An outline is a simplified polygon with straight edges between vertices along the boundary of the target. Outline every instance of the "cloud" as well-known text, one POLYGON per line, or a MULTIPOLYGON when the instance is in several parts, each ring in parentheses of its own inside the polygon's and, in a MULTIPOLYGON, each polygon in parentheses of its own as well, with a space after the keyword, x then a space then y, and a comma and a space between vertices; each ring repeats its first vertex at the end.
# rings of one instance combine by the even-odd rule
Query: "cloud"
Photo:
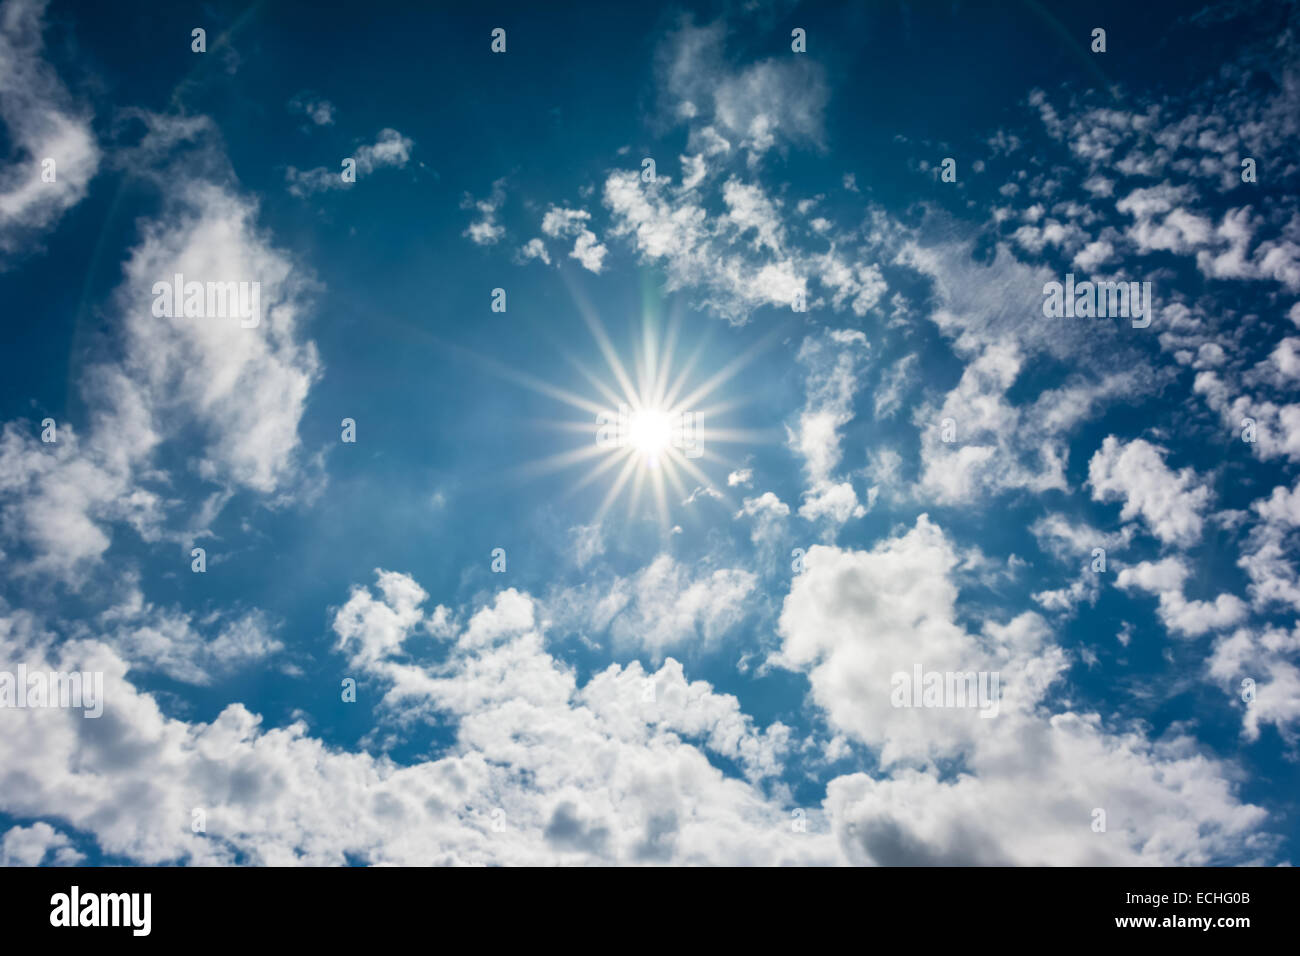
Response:
MULTIPOLYGON (((589 271, 599 274, 607 249, 587 226, 591 214, 584 209, 571 209, 552 206, 544 216, 542 224, 542 233, 553 238, 574 237, 576 242, 569 257, 575 258, 589 271)), ((545 249, 539 254, 545 257, 545 249)))
MULTIPOLYGON (((8 547, 20 549, 6 556, 17 574, 49 574, 73 584, 83 568, 97 562, 112 543, 107 525, 117 522, 130 523, 145 540, 157 540, 162 504, 157 494, 133 485, 132 467, 138 454, 106 454, 65 423, 56 442, 47 445, 35 439, 36 428, 7 421, 0 436, 0 528, 8 547)), ((144 438, 152 446, 152 432, 145 427, 144 438)))
POLYGON ((97 626, 76 626, 71 631, 78 637, 101 639, 113 646, 121 657, 142 670, 160 672, 176 680, 197 685, 210 685, 214 679, 263 660, 283 649, 284 645, 272 635, 273 628, 263 611, 250 610, 239 613, 215 611, 196 621, 194 615, 177 607, 162 608, 147 602, 138 587, 132 587, 123 600, 99 615, 97 626))
POLYGON ((738 486, 747 487, 752 483, 753 474, 752 469, 738 469, 729 473, 727 481, 729 487, 734 487, 738 486))
POLYGON ((45 3, 41 0, 9 0, 0 19, 0 119, 5 127, 10 151, 5 187, 0 192, 0 269, 31 250, 38 236, 52 228, 69 209, 82 200, 102 158, 91 127, 91 111, 76 105, 51 66, 42 58, 45 3), (45 181, 45 160, 53 160, 54 182, 45 181))
POLYGON ((1199 482, 1193 469, 1188 467, 1176 472, 1163 463, 1167 450, 1139 438, 1124 444, 1113 435, 1107 437, 1089 463, 1089 482, 1093 487, 1092 498, 1098 501, 1122 500, 1124 504, 1120 515, 1123 520, 1143 519, 1150 532, 1164 543, 1185 546, 1195 543, 1201 536, 1204 513, 1210 500, 1210 490, 1199 482))
POLYGON ((304 115, 316 125, 321 126, 333 125, 335 108, 329 101, 310 92, 304 91, 293 96, 288 103, 288 108, 291 113, 304 115))
POLYGON ((840 330, 805 339, 798 354, 799 361, 809 369, 806 385, 807 399, 796 426, 787 429, 789 445, 805 460, 807 484, 799 514, 807 520, 827 519, 833 528, 866 513, 851 484, 832 476, 842 457, 840 428, 852 420, 861 369, 869 350, 865 334, 855 330, 840 330))
POLYGON ((1132 215, 1135 221, 1128 229, 1126 234, 1141 254, 1163 251, 1179 254, 1188 254, 1207 244, 1211 236, 1211 223, 1204 217, 1188 210, 1184 205, 1195 194, 1187 187, 1163 185, 1140 188, 1134 190, 1116 204, 1117 211, 1132 215))
MULTIPOLYGON (((611 220, 604 237, 626 240, 642 260, 664 268, 669 290, 690 289, 700 295, 698 305, 737 325, 747 322, 754 311, 765 306, 814 309, 824 301, 814 297, 812 282, 820 282, 834 310, 850 309, 859 317, 869 313, 888 291, 888 283, 871 253, 879 235, 868 240, 846 235, 843 249, 826 249, 824 239, 808 249, 791 236, 783 199, 776 198, 757 178, 762 156, 795 143, 820 146, 826 90, 821 67, 803 57, 767 61, 734 71, 722 61, 722 26, 698 28, 687 22, 661 46, 658 57, 661 100, 668 116, 689 126, 687 152, 680 156, 681 180, 675 184, 662 167, 652 180, 643 182, 641 170, 612 170, 605 178, 601 198, 611 220), (745 157, 744 175, 734 167, 745 157)), ((799 233, 810 236, 808 227, 800 222, 799 233)), ((829 233, 829 220, 819 234, 829 233)))
POLYGON ((1158 595, 1160 618, 1170 632, 1186 637, 1196 637, 1213 630, 1221 630, 1238 624, 1246 617, 1247 607, 1239 598, 1230 594, 1219 594, 1213 602, 1196 600, 1188 601, 1184 595, 1184 584, 1191 572, 1179 558, 1169 557, 1157 562, 1142 562, 1134 567, 1121 570, 1115 584, 1121 589, 1140 589, 1158 595))
POLYGON ((493 182, 490 196, 485 199, 475 200, 470 194, 466 193, 461 203, 461 209, 474 209, 479 217, 461 234, 477 245, 493 245, 505 237, 505 228, 497 222, 497 215, 505 200, 505 178, 493 182))
POLYGON ((66 835, 56 830, 47 823, 39 821, 28 827, 17 826, 8 830, 0 841, 0 866, 32 867, 44 865, 69 866, 81 865, 85 856, 74 848, 66 835))
POLYGON ((885 420, 894 416, 900 410, 904 393, 916 383, 916 368, 919 360, 917 354, 909 354, 893 364, 882 375, 874 396, 874 415, 877 420, 885 420))
POLYGON ((1245 570, 1250 580, 1249 589, 1253 606, 1261 611, 1278 604, 1300 610, 1300 575, 1294 559, 1295 530, 1300 527, 1300 483, 1293 487, 1276 486, 1269 496, 1254 501, 1250 509, 1254 519, 1238 559, 1238 565, 1245 570))
POLYGON ((585 568, 592 560, 605 553, 605 543, 600 522, 598 521, 592 524, 576 526, 570 529, 570 533, 573 543, 573 553, 575 564, 580 568, 585 568))
POLYGON ((140 171, 162 189, 162 209, 156 218, 141 220, 139 242, 126 254, 122 279, 105 311, 115 348, 82 372, 80 388, 91 414, 85 426, 58 425, 56 443, 38 442, 36 429, 10 421, 0 436, 0 532, 23 549, 17 556, 23 573, 50 573, 75 586, 110 547, 112 525, 126 522, 146 541, 161 540, 176 476, 158 458, 183 440, 197 443, 185 449, 183 474, 207 484, 212 505, 199 512, 209 518, 234 491, 246 490, 284 502, 309 494, 311 472, 300 459, 298 429, 309 391, 322 369, 313 343, 301 339, 301 326, 313 284, 257 224, 258 206, 239 191, 203 128, 187 130, 199 139, 173 157, 180 140, 166 118, 147 119, 168 144, 163 169, 145 166, 140 171), (244 282, 259 288, 260 312, 255 325, 235 314, 157 316, 158 283, 172 283, 178 273, 188 282, 244 282))
MULTIPOLYGON (((358 146, 349 158, 355 160, 355 173, 358 181, 382 168, 405 168, 415 143, 395 129, 385 128, 378 133, 375 144, 358 146)), ((289 193, 299 197, 306 197, 319 192, 351 188, 355 183, 343 180, 341 164, 338 168, 320 167, 302 171, 290 165, 285 172, 289 193)))
POLYGON ((557 599, 565 619, 573 618, 577 626, 591 629, 595 633, 608 632, 617 647, 643 650, 659 661, 669 652, 690 648, 699 651, 715 647, 747 615, 747 603, 757 586, 757 577, 751 572, 737 569, 693 567, 677 562, 670 555, 662 554, 633 575, 564 592, 557 599))
POLYGON ((865 552, 814 546, 786 598, 777 627, 783 643, 772 663, 807 674, 813 703, 825 713, 829 726, 879 752, 881 774, 853 773, 829 781, 825 805, 839 848, 851 863, 883 865, 1069 865, 1196 864, 1267 856, 1271 840, 1258 831, 1268 816, 1263 809, 1240 802, 1234 791, 1235 768, 1198 753, 1192 740, 1174 733, 1153 742, 1137 730, 1108 729, 1097 714, 1048 710, 1046 692, 1065 673, 1066 657, 1036 614, 1024 613, 1002 624, 986 618, 977 634, 956 623, 957 589, 950 578, 959 558, 943 532, 924 515, 911 528, 865 552), (927 671, 999 671, 1002 703, 996 716, 984 720, 974 708, 893 708, 890 675, 919 664, 927 671), (1105 835, 1091 829, 1097 807, 1108 813, 1105 835), (959 772, 940 774, 939 760, 956 760, 959 772))
POLYGON ((747 151, 753 163, 773 148, 797 143, 820 148, 824 142, 824 114, 829 95, 822 66, 806 57, 771 58, 742 67, 733 67, 724 60, 724 29, 721 23, 699 28, 688 21, 668 36, 657 52, 661 99, 669 116, 692 127, 690 147, 696 153, 713 137, 720 137, 747 151))
POLYGON ((1293 753, 1300 744, 1300 670, 1295 663, 1300 655, 1300 627, 1295 627, 1289 632, 1283 628, 1268 627, 1258 630, 1243 628, 1217 639, 1208 664, 1209 675, 1219 685, 1241 710, 1242 736, 1247 741, 1258 741, 1263 726, 1273 725, 1293 753), (1254 696, 1248 702, 1243 699, 1243 683, 1246 679, 1253 683, 1254 696))
POLYGON ((1049 513, 1035 521, 1030 530, 1037 540, 1040 548, 1062 562, 1067 563, 1087 557, 1088 561, 1081 561, 1080 566, 1090 563, 1093 549, 1101 547, 1107 551, 1108 560, 1113 557, 1113 553, 1127 547, 1133 535, 1133 529, 1130 525, 1115 532, 1103 532, 1084 522, 1075 521, 1060 513, 1049 513))
POLYGON ((806 295, 807 283, 792 260, 766 251, 758 254, 730 251, 736 237, 737 222, 720 218, 711 223, 704 208, 686 195, 676 196, 667 187, 664 176, 644 185, 636 172, 611 172, 604 182, 603 200, 612 218, 610 236, 627 239, 644 260, 662 265, 666 269, 669 289, 694 288, 703 294, 702 304, 735 324, 744 324, 751 311, 766 304, 790 308, 797 293, 806 295))
POLYGON ((1050 513, 1035 521, 1030 530, 1037 540, 1040 549, 1063 564, 1072 565, 1078 576, 1064 588, 1042 590, 1031 596, 1046 610, 1070 614, 1084 601, 1094 605, 1100 595, 1100 575, 1111 569, 1116 553, 1129 546, 1134 530, 1133 525, 1126 526, 1118 532, 1103 532, 1084 522, 1073 521, 1061 513, 1050 513), (1094 563, 1104 555, 1093 555, 1097 548, 1103 549, 1107 565, 1094 568, 1094 563))
MULTIPOLYGON (((939 402, 932 400, 918 406, 912 419, 921 429, 921 493, 942 504, 969 503, 983 496, 1014 490, 1066 490, 1070 432, 1119 398, 1149 393, 1159 377, 1130 345, 1117 340, 1114 329, 1041 318, 1042 287, 1055 276, 1045 266, 1021 263, 1003 242, 980 258, 969 240, 922 241, 911 235, 900 242, 897 261, 931 280, 935 308, 928 314, 964 365, 961 379, 939 402), (1049 359, 1067 364, 1071 371, 1060 376, 1055 387, 1040 389, 1013 402, 1008 397, 1029 365, 1049 359), (945 441, 944 419, 950 419, 956 432, 945 441)), ((921 230, 942 233, 953 228, 940 217, 921 230)))
POLYGON ((734 517, 738 520, 742 518, 752 519, 751 541, 757 546, 773 550, 785 534, 790 508, 773 493, 769 491, 755 497, 746 497, 734 517))
POLYGON ((551 259, 544 243, 540 238, 533 238, 518 250, 517 260, 522 263, 534 259, 539 259, 547 265, 551 265, 551 259))
POLYGON ((825 712, 832 728, 848 733, 879 751, 882 765, 956 755, 971 746, 977 735, 994 723, 973 710, 947 709, 900 712, 891 702, 891 675, 900 671, 911 674, 916 663, 928 671, 1002 671, 1003 710, 1031 708, 1065 665, 1060 650, 1046 646, 1046 626, 1031 612, 1005 627, 989 624, 981 637, 973 637, 954 623, 957 589, 948 576, 958 565, 958 555, 939 528, 923 515, 905 535, 884 541, 871 551, 846 551, 816 545, 808 551, 804 573, 794 579, 777 627, 783 641, 774 663, 807 673, 814 699, 825 712))
POLYGON ((152 224, 126 264, 118 301, 132 313, 126 324, 129 378, 112 369, 104 371, 119 402, 140 401, 166 426, 174 415, 199 426, 210 439, 197 468, 206 479, 236 483, 266 493, 278 490, 292 472, 298 425, 310 386, 320 371, 314 346, 300 343, 297 334, 310 284, 255 226, 256 205, 219 186, 196 182, 179 189, 165 224, 152 224), (151 285, 176 273, 204 281, 233 276, 260 284, 263 321, 256 329, 243 328, 239 322, 214 318, 194 322, 182 317, 160 321, 134 304, 149 301, 151 285))
POLYGON ((1219 415, 1224 426, 1235 439, 1245 440, 1249 431, 1254 439, 1248 442, 1252 454, 1265 461, 1284 458, 1292 462, 1300 461, 1300 403, 1281 404, 1246 391, 1248 381, 1265 386, 1271 386, 1289 398, 1291 391, 1277 376, 1281 369, 1277 361, 1285 362, 1285 354, 1276 358, 1272 354, 1254 368, 1254 375, 1221 374, 1209 368, 1198 372, 1193 383, 1193 391, 1204 397, 1208 406, 1219 415))
POLYGON ((55 709, 14 710, 0 744, 0 809, 9 814, 55 818, 91 835, 104 852, 144 863, 339 865, 356 858, 374 864, 463 864, 648 863, 762 865, 836 862, 838 855, 824 834, 791 835, 786 807, 764 794, 790 745, 789 730, 776 722, 760 730, 730 695, 718 694, 702 681, 688 681, 674 659, 650 673, 637 663, 610 666, 579 686, 572 671, 547 653, 531 598, 511 588, 476 610, 463 627, 440 632, 447 652, 440 664, 412 662, 405 638, 430 622, 421 611, 423 588, 405 575, 380 570, 378 594, 358 587, 335 618, 340 644, 365 688, 378 688, 384 721, 451 721, 455 740, 445 753, 401 767, 386 758, 325 746, 300 720, 275 728, 237 702, 227 705, 212 721, 191 723, 163 715, 152 697, 130 686, 125 664, 100 642, 65 645, 55 658, 47 642, 11 616, 0 627, 0 657, 104 671, 106 706, 102 719, 86 720, 55 709), (725 775, 710 762, 711 753, 743 769, 744 779, 725 775), (206 812, 206 834, 192 833, 189 824, 195 806, 206 812))

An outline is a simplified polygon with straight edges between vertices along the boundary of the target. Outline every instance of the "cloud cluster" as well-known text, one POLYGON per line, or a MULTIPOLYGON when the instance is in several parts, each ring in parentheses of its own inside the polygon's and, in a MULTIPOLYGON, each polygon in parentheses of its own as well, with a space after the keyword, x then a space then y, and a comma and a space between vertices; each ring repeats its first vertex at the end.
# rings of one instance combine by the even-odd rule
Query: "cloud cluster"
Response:
POLYGON ((1062 676, 1068 660, 1040 618, 1030 611, 1002 623, 987 620, 977 635, 956 624, 955 550, 939 527, 922 515, 911 529, 864 552, 814 546, 786 601, 778 625, 783 643, 774 663, 808 674, 812 700, 825 711, 830 726, 879 752, 882 774, 852 773, 828 782, 826 805, 836 839, 847 860, 856 864, 921 865, 1203 865, 1217 860, 1261 858, 1268 854, 1268 838, 1259 833, 1266 812, 1235 797, 1234 769, 1200 754, 1191 738, 1176 733, 1152 742, 1138 729, 1110 728, 1099 715, 1049 708, 1046 693, 1062 676), (984 720, 974 708, 899 709, 891 705, 890 675, 920 665, 928 672, 998 670, 1003 694, 998 715, 984 720), (1098 808, 1106 813, 1106 832, 1092 830, 1098 808), (946 761, 956 761, 956 773, 941 772, 946 761))

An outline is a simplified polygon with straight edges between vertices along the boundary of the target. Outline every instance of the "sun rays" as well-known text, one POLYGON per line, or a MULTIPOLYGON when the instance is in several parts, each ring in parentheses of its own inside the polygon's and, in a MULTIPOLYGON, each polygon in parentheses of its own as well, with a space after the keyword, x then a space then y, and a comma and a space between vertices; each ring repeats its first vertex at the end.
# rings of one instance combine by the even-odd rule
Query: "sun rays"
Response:
POLYGON ((568 496, 595 488, 603 489, 595 515, 601 520, 626 493, 629 515, 637 515, 647 495, 663 528, 671 526, 671 499, 682 502, 698 487, 708 488, 727 505, 732 505, 716 476, 741 464, 731 455, 723 454, 718 446, 755 445, 774 441, 772 430, 726 427, 727 417, 746 401, 741 397, 723 397, 723 388, 775 338, 771 332, 706 377, 699 368, 707 350, 701 341, 685 356, 680 351, 681 314, 661 323, 652 302, 644 304, 625 361, 592 306, 571 286, 577 308, 591 333, 605 367, 595 371, 569 350, 564 356, 583 384, 578 388, 561 388, 530 375, 512 373, 513 380, 564 404, 577 413, 573 418, 545 421, 540 424, 582 438, 567 449, 520 466, 519 474, 530 477, 571 469, 576 471, 568 496))

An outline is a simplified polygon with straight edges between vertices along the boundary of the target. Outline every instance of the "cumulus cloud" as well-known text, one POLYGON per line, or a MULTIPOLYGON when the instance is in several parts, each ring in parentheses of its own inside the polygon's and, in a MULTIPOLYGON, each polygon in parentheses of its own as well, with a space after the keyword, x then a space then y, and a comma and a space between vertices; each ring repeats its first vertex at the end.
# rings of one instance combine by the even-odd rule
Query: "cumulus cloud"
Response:
POLYGON ((1201 535, 1205 511, 1210 500, 1210 490, 1199 482, 1193 468, 1186 467, 1176 472, 1165 464, 1166 450, 1140 438, 1124 443, 1112 435, 1107 437, 1089 463, 1089 480, 1094 500, 1105 501, 1122 500, 1121 518, 1128 521, 1141 517, 1149 531, 1164 543, 1183 546, 1195 543, 1201 535))
POLYGON ((81 864, 85 856, 73 847, 69 838, 45 822, 39 821, 28 827, 17 826, 8 830, 0 840, 0 866, 34 867, 43 865, 74 866, 81 864))
MULTIPOLYGON (((364 679, 382 688, 385 713, 452 720, 458 729, 450 752, 403 767, 381 757, 324 746, 300 720, 272 729, 240 703, 229 704, 210 722, 190 723, 163 715, 153 698, 126 681, 126 664, 98 641, 62 646, 56 657, 48 642, 11 615, 0 628, 3 658, 103 670, 107 705, 102 718, 89 721, 56 709, 24 709, 0 742, 0 793, 4 812, 57 818, 93 836, 103 850, 142 862, 233 863, 235 858, 262 865, 340 865, 353 858, 377 864, 727 863, 745 865, 836 862, 838 856, 826 835, 791 835, 785 808, 763 791, 790 745, 788 730, 776 722, 760 730, 731 697, 687 678, 671 658, 657 671, 613 665, 579 685, 572 671, 547 654, 531 598, 509 589, 473 613, 463 628, 437 629, 449 652, 441 665, 413 664, 402 643, 417 628, 428 628, 421 587, 406 575, 380 571, 378 593, 358 587, 335 618, 340 647, 364 679), (745 779, 725 775, 709 762, 711 752, 742 766, 745 779), (205 807, 207 834, 193 834, 187 824, 193 807, 205 807)), ((12 850, 26 859, 36 852, 21 833, 12 850)), ((53 843, 43 830, 35 842, 53 843)))
POLYGON ((943 532, 923 515, 911 529, 864 552, 816 546, 807 555, 805 572, 794 579, 778 624, 783 643, 773 662, 808 675, 812 698, 834 728, 879 751, 882 775, 854 773, 829 781, 826 806, 837 841, 849 861, 861 864, 1031 865, 1200 864, 1267 853, 1268 839, 1257 833, 1267 814, 1235 796, 1234 769, 1197 753, 1191 739, 1175 734, 1152 742, 1138 731, 1107 727, 1098 715, 1048 709, 1045 692, 1062 676, 1067 660, 1038 616, 1028 612, 1003 623, 987 620, 975 634, 955 622, 957 590, 950 577, 959 558, 943 532), (978 709, 892 707, 890 675, 920 663, 926 671, 1000 671, 1002 706, 993 719, 980 719, 978 709), (1103 841, 1090 829, 1094 807, 1108 812, 1108 833, 1103 841), (934 761, 959 756, 964 772, 942 777, 934 761), (1050 802, 1037 798, 1045 786, 1055 797, 1050 802))

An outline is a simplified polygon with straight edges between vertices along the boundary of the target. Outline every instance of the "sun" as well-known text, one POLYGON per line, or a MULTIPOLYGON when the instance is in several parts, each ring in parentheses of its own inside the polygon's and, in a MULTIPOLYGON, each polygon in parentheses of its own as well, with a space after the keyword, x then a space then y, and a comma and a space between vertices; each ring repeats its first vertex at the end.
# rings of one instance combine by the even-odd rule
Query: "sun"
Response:
POLYGON ((633 413, 630 417, 628 439, 631 446, 650 467, 657 467, 661 457, 672 444, 673 432, 670 415, 662 409, 654 408, 647 408, 633 413))
POLYGON ((653 499, 662 527, 671 528, 669 498, 686 501, 701 487, 733 509, 722 482, 715 481, 705 469, 718 464, 735 470, 743 465, 718 451, 720 445, 766 443, 774 440, 769 432, 720 427, 730 413, 753 397, 722 400, 720 389, 777 337, 773 332, 760 338, 705 378, 697 372, 706 348, 701 343, 685 358, 677 352, 681 318, 677 313, 663 329, 650 310, 644 311, 625 363, 594 311, 575 293, 581 313, 607 366, 605 375, 597 374, 572 353, 564 356, 594 391, 586 394, 554 385, 522 373, 509 373, 513 379, 582 413, 579 420, 550 421, 542 423, 582 437, 576 446, 519 467, 522 474, 533 476, 584 464, 589 466, 568 491, 577 494, 597 482, 608 483, 596 513, 598 520, 628 490, 630 514, 635 513, 647 491, 653 499))

